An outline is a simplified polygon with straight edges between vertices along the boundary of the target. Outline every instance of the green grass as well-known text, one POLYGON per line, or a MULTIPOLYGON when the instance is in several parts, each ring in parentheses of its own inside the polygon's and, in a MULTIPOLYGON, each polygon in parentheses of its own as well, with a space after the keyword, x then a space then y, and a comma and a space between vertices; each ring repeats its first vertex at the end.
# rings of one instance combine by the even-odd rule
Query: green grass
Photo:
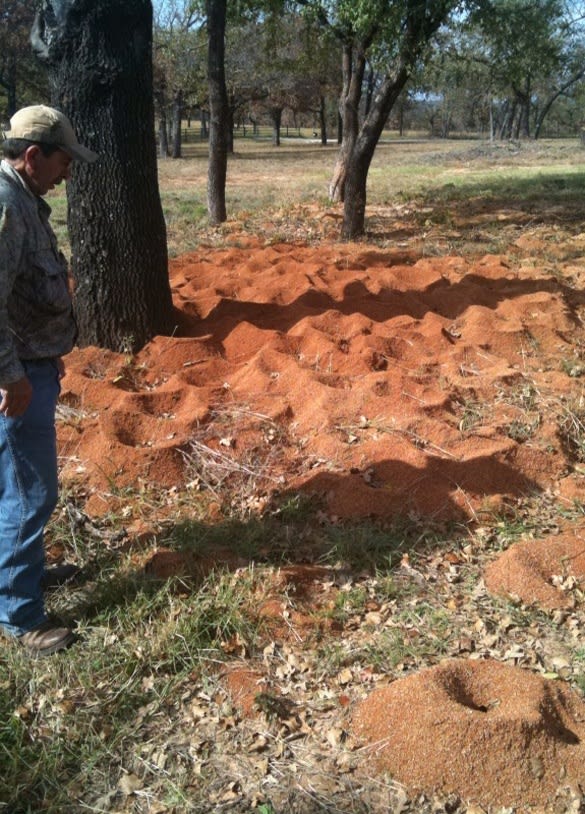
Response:
POLYGON ((205 224, 207 219, 207 208, 204 191, 202 195, 196 191, 192 193, 187 191, 173 192, 162 192, 161 201, 165 215, 169 256, 195 249, 198 244, 198 233, 205 224))
POLYGON ((0 660, 3 679, 0 685, 0 758, 3 768, 0 780, 0 811, 3 805, 12 814, 28 811, 62 812, 70 809, 78 796, 115 788, 122 768, 126 765, 125 752, 135 744, 136 728, 146 715, 152 719, 165 715, 166 706, 174 703, 173 692, 188 676, 224 659, 220 644, 235 636, 252 647, 258 629, 250 605, 252 571, 234 575, 213 575, 195 591, 179 581, 149 582, 142 577, 103 575, 74 609, 80 621, 81 643, 47 661, 32 662, 17 645, 1 648, 0 660))
POLYGON ((559 205, 568 208, 572 204, 578 206, 579 211, 583 211, 582 189, 585 178, 585 172, 579 167, 564 166, 561 173, 555 165, 547 168, 536 169, 523 167, 507 172, 486 171, 471 173, 461 177, 455 182, 432 184, 432 195, 428 189, 424 194, 437 205, 455 204, 479 198, 485 203, 493 204, 494 212, 498 209, 521 204, 527 212, 545 202, 547 207, 559 205))
MULTIPOLYGON (((263 622, 256 612, 268 584, 254 563, 263 562, 270 566, 303 559, 309 551, 316 560, 376 571, 376 598, 387 600, 401 594, 389 573, 397 552, 420 542, 400 529, 390 530, 366 523, 351 526, 325 525, 317 518, 318 506, 300 497, 288 499, 264 517, 228 518, 216 523, 185 519, 160 537, 159 545, 207 559, 222 547, 250 564, 237 570, 219 565, 205 578, 152 579, 136 563, 136 554, 147 557, 149 550, 124 553, 115 532, 124 519, 111 514, 101 521, 101 540, 74 523, 73 495, 66 492, 49 528, 48 539, 65 550, 65 556, 83 564, 87 581, 51 594, 48 609, 77 628, 81 640, 68 651, 45 660, 34 661, 14 642, 0 649, 0 718, 0 807, 14 814, 41 811, 57 814, 112 802, 125 775, 148 777, 150 772, 136 762, 137 731, 147 730, 154 743, 170 736, 168 728, 184 686, 195 681, 213 684, 218 669, 232 651, 232 643, 252 657, 260 655, 265 642, 263 622)), ((200 793, 187 790, 190 778, 178 767, 165 781, 166 795, 180 807, 200 793)), ((358 585, 339 600, 333 618, 345 619, 363 610, 368 594, 358 585)), ((129 503, 144 503, 142 511, 157 513, 153 496, 125 494, 129 503)), ((395 663, 393 651, 386 654, 370 647, 364 651, 367 658, 383 664, 395 663)))

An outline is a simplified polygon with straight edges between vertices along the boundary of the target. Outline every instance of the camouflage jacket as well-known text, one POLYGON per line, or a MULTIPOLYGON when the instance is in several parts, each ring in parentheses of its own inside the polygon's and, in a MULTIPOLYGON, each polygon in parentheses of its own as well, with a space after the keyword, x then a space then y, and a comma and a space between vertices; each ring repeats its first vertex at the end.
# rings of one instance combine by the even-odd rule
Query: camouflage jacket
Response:
POLYGON ((50 207, 43 199, 33 194, 18 174, 8 162, 2 161, 0 165, 0 387, 18 380, 25 374, 20 360, 58 357, 69 352, 75 343, 76 329, 68 283, 67 261, 58 249, 56 237, 49 223, 50 207))

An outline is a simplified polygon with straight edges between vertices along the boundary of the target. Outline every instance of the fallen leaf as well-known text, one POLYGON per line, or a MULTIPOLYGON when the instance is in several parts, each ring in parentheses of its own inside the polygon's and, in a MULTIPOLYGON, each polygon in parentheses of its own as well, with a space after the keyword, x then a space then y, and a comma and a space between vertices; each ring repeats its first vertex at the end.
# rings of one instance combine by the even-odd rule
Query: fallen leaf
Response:
POLYGON ((143 787, 143 781, 131 772, 130 774, 126 774, 121 777, 118 783, 118 788, 123 795, 130 796, 143 787))

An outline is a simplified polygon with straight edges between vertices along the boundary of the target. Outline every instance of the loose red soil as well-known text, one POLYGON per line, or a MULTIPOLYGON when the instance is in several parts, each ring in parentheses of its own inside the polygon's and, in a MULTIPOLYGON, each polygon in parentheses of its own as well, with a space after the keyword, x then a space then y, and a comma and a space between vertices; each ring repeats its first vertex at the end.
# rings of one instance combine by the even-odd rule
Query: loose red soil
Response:
POLYGON ((329 515, 342 518, 393 517, 399 514, 466 520, 506 497, 514 498, 543 488, 582 493, 583 477, 573 475, 560 438, 555 409, 576 390, 576 381, 560 368, 562 359, 573 360, 584 336, 578 315, 584 296, 544 270, 492 255, 471 262, 459 257, 424 258, 408 252, 343 245, 260 245, 251 240, 244 246, 200 251, 173 261, 171 271, 178 325, 177 337, 157 337, 133 358, 89 347, 70 354, 62 399, 71 412, 58 426, 63 479, 86 479, 94 496, 87 509, 99 511, 103 493, 129 485, 181 486, 193 476, 184 460, 194 437, 264 473, 264 490, 303 491, 322 497, 329 515), (539 395, 539 407, 526 406, 531 393, 539 395))
POLYGON ((516 543, 508 549, 486 569, 485 578, 486 586, 490 591, 510 597, 527 605, 535 604, 548 609, 573 608, 582 595, 581 587, 585 574, 585 539, 578 533, 516 543))
POLYGON ((367 744, 368 759, 411 788, 432 789, 446 793, 455 791, 464 798, 485 804, 504 806, 551 806, 556 795, 568 786, 577 790, 583 781, 585 722, 585 703, 563 685, 494 661, 467 661, 453 660, 397 681, 388 687, 374 691, 354 712, 354 729, 367 744))

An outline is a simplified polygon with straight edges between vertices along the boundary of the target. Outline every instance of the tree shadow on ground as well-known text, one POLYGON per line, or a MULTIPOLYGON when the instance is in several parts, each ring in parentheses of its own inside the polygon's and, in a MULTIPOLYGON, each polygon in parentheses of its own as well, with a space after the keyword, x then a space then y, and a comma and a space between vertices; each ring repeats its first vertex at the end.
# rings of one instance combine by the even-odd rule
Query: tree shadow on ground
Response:
MULTIPOLYGON (((559 173, 542 173, 530 177, 490 176, 478 180, 474 178, 459 180, 457 184, 448 183, 414 200, 415 208, 417 203, 429 206, 438 212, 448 207, 450 215, 463 225, 478 215, 493 214, 495 223, 502 227, 504 222, 498 222, 497 217, 502 211, 507 213, 506 225, 513 224, 516 212, 518 226, 555 225, 577 226, 581 229, 585 211, 585 201, 582 196, 585 183, 585 172, 559 173)), ((423 215, 432 222, 433 214, 427 211, 423 215)))

